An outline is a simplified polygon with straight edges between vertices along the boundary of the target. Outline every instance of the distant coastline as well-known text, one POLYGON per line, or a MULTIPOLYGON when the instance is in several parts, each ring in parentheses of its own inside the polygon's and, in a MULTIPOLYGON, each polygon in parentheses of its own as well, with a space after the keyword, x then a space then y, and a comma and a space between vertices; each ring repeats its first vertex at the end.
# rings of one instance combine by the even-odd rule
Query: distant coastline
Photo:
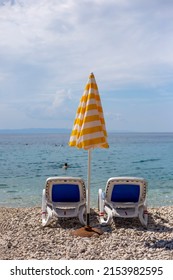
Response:
MULTIPOLYGON (((0 135, 7 134, 44 134, 54 134, 59 133, 70 134, 72 130, 73 129, 63 128, 22 128, 20 129, 0 129, 0 135)), ((138 134, 172 134, 173 132, 170 131, 166 132, 155 132, 139 131, 135 131, 117 130, 107 130, 108 133, 120 133, 125 134, 123 133, 138 134)))
POLYGON ((71 131, 70 129, 62 128, 25 128, 23 129, 0 129, 0 134, 43 134, 41 133, 46 134, 44 133, 48 134, 53 133, 51 134, 58 133, 70 133, 71 131))

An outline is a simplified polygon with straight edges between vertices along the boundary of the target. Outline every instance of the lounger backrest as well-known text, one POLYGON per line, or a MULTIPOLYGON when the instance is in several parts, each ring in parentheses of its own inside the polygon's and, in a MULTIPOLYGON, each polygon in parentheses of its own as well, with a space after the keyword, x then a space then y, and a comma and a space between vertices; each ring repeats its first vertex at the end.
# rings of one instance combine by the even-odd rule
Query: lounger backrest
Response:
POLYGON ((140 190, 140 186, 139 185, 127 184, 129 185, 123 184, 117 184, 116 186, 115 184, 112 190, 111 201, 116 202, 133 202, 135 203, 139 201, 140 190))
POLYGON ((85 201, 86 199, 86 191, 84 182, 81 178, 75 177, 49 177, 46 181, 46 189, 45 187, 46 193, 46 198, 48 202, 63 203, 77 203, 81 201, 85 201))
POLYGON ((75 184, 53 184, 52 187, 52 201, 55 202, 79 202, 80 200, 80 194, 79 185, 75 184))
POLYGON ((127 202, 136 203, 140 202, 141 203, 145 201, 146 195, 146 191, 147 183, 143 178, 133 177, 114 177, 109 179, 107 183, 105 193, 106 191, 106 200, 112 202, 110 201, 117 203, 125 203, 127 202))

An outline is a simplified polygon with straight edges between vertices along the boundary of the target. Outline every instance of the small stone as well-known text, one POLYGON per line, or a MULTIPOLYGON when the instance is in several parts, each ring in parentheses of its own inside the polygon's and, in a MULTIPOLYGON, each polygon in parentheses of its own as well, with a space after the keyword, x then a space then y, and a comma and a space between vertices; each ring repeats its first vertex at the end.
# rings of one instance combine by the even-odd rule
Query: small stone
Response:
POLYGON ((81 248, 79 252, 81 253, 85 253, 86 252, 86 248, 82 247, 84 248, 81 248))
POLYGON ((10 249, 12 246, 12 244, 10 240, 7 244, 7 247, 10 249))

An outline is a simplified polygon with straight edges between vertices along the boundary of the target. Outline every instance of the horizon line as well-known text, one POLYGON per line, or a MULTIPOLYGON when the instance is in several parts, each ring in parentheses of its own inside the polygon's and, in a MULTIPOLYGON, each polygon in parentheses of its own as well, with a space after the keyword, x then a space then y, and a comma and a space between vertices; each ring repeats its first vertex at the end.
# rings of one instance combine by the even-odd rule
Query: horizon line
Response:
MULTIPOLYGON (((4 128, 0 128, 0 134, 3 134, 12 132, 21 133, 19 132, 30 133, 48 133, 52 132, 57 133, 55 132, 64 133, 62 132, 67 133, 71 132, 72 129, 68 128, 4 128)), ((138 131, 120 130, 113 130, 111 129, 106 131, 109 133, 173 133, 173 131, 138 131)))

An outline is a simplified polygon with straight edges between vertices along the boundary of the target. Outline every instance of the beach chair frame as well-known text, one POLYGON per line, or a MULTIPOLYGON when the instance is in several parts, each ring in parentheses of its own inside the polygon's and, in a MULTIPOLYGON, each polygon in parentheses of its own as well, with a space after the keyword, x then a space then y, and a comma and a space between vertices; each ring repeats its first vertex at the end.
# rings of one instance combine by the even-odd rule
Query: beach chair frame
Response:
POLYGON ((138 217, 141 223, 145 227, 147 227, 148 221, 148 217, 146 201, 147 183, 145 179, 137 177, 113 177, 108 179, 105 190, 99 189, 98 198, 99 218, 101 226, 107 225, 111 223, 113 218, 114 217, 129 218, 138 217), (118 194, 118 190, 120 191, 121 195, 118 194), (123 196, 123 188, 124 190, 124 199, 123 196), (134 194, 133 192, 134 189, 134 194), (129 194, 129 199, 128 197, 129 194))
POLYGON ((42 198, 42 226, 44 226, 49 225, 54 215, 58 218, 74 217, 78 217, 81 224, 84 225, 86 224, 85 214, 86 212, 86 191, 85 184, 82 178, 74 177, 50 177, 46 179, 45 189, 43 189, 42 198), (77 190, 77 195, 74 196, 74 202, 72 197, 69 202, 69 195, 67 195, 67 201, 65 201, 66 199, 65 189, 66 187, 70 188, 74 188, 75 185, 75 190, 77 190), (60 192, 60 198, 55 201, 54 200, 54 192, 56 196, 56 189, 59 188, 61 193, 61 188, 63 188, 63 200, 60 192))

